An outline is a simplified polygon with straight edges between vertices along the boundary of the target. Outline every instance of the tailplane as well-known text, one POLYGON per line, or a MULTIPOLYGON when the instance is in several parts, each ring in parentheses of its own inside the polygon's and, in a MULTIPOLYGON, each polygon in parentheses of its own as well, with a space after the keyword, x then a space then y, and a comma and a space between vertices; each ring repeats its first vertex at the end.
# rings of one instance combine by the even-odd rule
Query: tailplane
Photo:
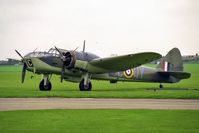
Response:
POLYGON ((169 51, 167 55, 161 59, 159 65, 157 67, 158 70, 161 71, 165 71, 165 72, 169 71, 173 72, 171 71, 183 71, 183 63, 181 54, 178 48, 173 48, 173 49, 169 51))

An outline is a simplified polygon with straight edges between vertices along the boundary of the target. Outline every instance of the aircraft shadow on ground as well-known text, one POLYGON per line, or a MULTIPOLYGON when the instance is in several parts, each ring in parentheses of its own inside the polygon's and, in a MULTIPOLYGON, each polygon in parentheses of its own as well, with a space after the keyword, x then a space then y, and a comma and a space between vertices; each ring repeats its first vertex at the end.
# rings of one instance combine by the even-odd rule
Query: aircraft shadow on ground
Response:
MULTIPOLYGON (((140 91, 164 91, 168 90, 177 91, 194 91, 192 90, 197 91, 199 91, 199 89, 195 89, 183 88, 142 88, 140 89, 99 89, 95 90, 94 88, 91 92, 132 92, 135 91, 133 92, 140 91)), ((69 89, 65 88, 67 89, 53 90, 51 91, 64 92, 76 92, 80 90, 69 89)), ((84 92, 89 92, 91 91, 81 91, 84 92)))
POLYGON ((162 91, 167 90, 180 91, 184 91, 182 90, 186 91, 188 91, 192 90, 190 91, 196 90, 194 91, 199 91, 199 89, 195 89, 183 88, 148 88, 145 90, 154 90, 152 91, 156 90, 155 91, 157 90, 162 91))

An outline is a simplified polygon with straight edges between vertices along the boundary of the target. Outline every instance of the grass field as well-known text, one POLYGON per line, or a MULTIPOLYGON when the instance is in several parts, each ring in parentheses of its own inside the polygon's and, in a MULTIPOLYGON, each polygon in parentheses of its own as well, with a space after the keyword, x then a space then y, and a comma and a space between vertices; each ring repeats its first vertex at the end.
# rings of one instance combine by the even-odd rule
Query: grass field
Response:
POLYGON ((41 75, 35 75, 31 80, 32 73, 28 72, 26 75, 25 83, 21 85, 21 67, 14 66, 10 66, 0 67, 0 97, 70 97, 68 98, 76 97, 80 97, 103 98, 172 98, 177 99, 175 98, 188 99, 199 99, 199 90, 198 92, 199 84, 199 64, 185 64, 185 71, 190 72, 192 75, 190 79, 181 81, 181 82, 174 84, 164 84, 165 90, 158 90, 154 92, 153 90, 159 88, 159 84, 155 83, 151 83, 123 82, 119 82, 115 84, 111 84, 107 81, 92 81, 93 87, 93 91, 89 92, 80 92, 78 88, 79 84, 77 83, 66 82, 60 83, 60 76, 53 75, 51 81, 53 86, 52 91, 48 92, 40 92, 38 88, 41 79, 41 75), (172 88, 181 88, 176 90, 166 90, 172 88), (179 90, 183 88, 188 88, 188 90, 179 90))
POLYGON ((0 132, 3 133, 15 132, 16 133, 27 132, 31 133, 32 132, 49 132, 47 133, 55 132, 84 133, 116 133, 133 133, 131 132, 140 133, 199 133, 199 127, 198 125, 199 121, 199 111, 183 110, 39 110, 35 111, 0 111, 0 132))
MULTIPOLYGON (((176 133, 199 133, 199 110, 31 110, 25 111, 0 111, 0 132, 3 133, 15 132, 13 133, 32 132, 52 132, 87 133, 103 132, 114 133, 133 133, 131 132, 140 133, 169 133, 167 132, 176 133)), ((167 88, 190 88, 187 90, 158 90, 154 92, 153 89, 158 89, 159 84, 155 83, 138 83, 134 82, 130 83, 126 83, 120 82, 116 84, 111 84, 107 81, 92 81, 93 85, 93 91, 89 92, 80 92, 77 83, 64 82, 60 83, 59 76, 53 76, 51 81, 53 85, 52 91, 48 92, 39 92, 38 85, 41 79, 41 75, 36 75, 31 79, 31 73, 27 73, 25 83, 21 85, 21 67, 0 67, 0 97, 82 97, 105 98, 164 98, 199 99, 199 91, 197 91, 199 84, 198 80, 199 78, 199 64, 185 64, 185 71, 192 73, 192 77, 189 79, 176 84, 163 84, 167 88)))

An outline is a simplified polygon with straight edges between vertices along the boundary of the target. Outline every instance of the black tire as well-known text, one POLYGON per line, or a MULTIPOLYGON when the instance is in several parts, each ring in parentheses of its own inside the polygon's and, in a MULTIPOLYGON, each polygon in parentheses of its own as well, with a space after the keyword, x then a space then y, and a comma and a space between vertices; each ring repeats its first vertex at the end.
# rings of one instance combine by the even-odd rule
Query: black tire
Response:
POLYGON ((80 92, 81 91, 91 91, 92 87, 92 85, 90 81, 86 87, 84 84, 84 79, 82 80, 81 81, 79 85, 80 92))
POLYGON ((159 88, 163 88, 163 85, 161 84, 160 83, 159 88))
POLYGON ((50 81, 48 80, 46 85, 44 87, 44 79, 40 82, 39 87, 40 91, 50 91, 52 89, 52 85, 50 81))

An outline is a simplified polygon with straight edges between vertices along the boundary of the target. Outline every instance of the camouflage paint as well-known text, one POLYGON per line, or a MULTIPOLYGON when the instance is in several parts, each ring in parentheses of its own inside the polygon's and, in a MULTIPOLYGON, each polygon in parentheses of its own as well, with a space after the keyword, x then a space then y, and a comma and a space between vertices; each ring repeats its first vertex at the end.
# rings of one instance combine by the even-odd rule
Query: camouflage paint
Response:
MULTIPOLYGON (((123 71, 109 73, 105 73, 101 74, 93 73, 91 72, 100 71, 105 71, 105 69, 97 66, 94 66, 88 63, 88 62, 93 60, 99 58, 99 57, 93 54, 84 52, 75 52, 76 56, 76 59, 75 68, 70 69, 66 69, 64 73, 64 79, 70 81, 75 82, 79 82, 84 74, 90 71, 85 71, 87 70, 91 70, 90 73, 92 73, 91 78, 94 79, 102 80, 119 81, 140 82, 149 82, 168 83, 172 83, 180 81, 181 79, 190 77, 190 74, 182 72, 178 73, 168 73, 167 71, 176 70, 182 70, 183 66, 182 68, 181 60, 178 58, 182 55, 179 55, 179 50, 175 48, 171 50, 165 58, 163 58, 160 64, 157 69, 144 66, 137 67, 123 71), (166 72, 162 68, 162 64, 163 66, 165 62, 167 62, 167 66, 166 72), (170 59, 171 58, 170 54, 173 54, 180 60, 170 59), (179 77, 180 73, 181 75, 186 74, 183 78, 183 76, 179 77), (168 64, 172 64, 168 66, 168 64)), ((47 55, 49 56, 34 57, 35 51, 34 53, 30 53, 24 57, 24 61, 27 65, 28 66, 27 70, 31 71, 38 74, 55 74, 60 75, 61 69, 61 68, 63 64, 59 56, 52 55, 49 53, 44 52, 40 52, 40 55, 47 55)))

